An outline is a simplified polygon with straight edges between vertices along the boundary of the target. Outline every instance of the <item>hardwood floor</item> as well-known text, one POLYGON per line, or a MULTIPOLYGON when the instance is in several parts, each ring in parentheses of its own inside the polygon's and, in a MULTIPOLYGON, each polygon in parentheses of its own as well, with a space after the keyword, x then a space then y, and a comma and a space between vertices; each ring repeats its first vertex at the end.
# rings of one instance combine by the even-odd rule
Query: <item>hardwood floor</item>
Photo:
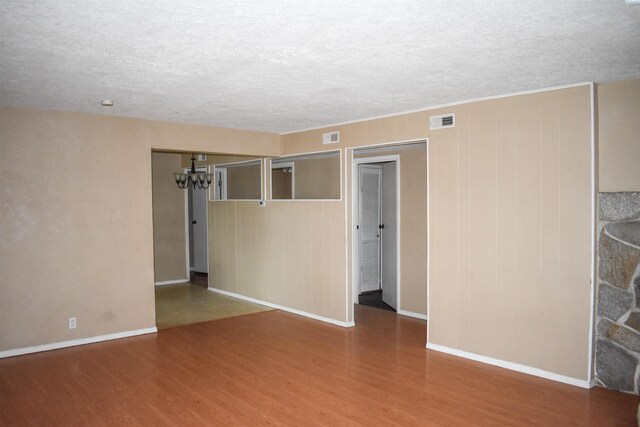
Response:
POLYGON ((356 328, 345 329, 279 311, 272 311, 164 330, 157 334, 95 344, 0 360, 0 425, 181 425, 445 425, 449 426, 466 425, 633 425, 638 397, 598 388, 586 390, 426 350, 425 322, 377 309, 356 305, 356 328))

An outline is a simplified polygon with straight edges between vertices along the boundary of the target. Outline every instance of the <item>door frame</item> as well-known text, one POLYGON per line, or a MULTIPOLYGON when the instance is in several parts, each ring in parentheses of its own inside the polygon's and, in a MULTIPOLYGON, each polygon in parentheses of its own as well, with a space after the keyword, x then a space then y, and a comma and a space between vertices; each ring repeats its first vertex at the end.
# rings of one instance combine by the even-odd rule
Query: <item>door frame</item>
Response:
MULTIPOLYGON (((359 183, 360 179, 358 169, 360 164, 372 164, 386 162, 396 162, 396 284, 397 312, 401 311, 401 270, 400 266, 401 254, 401 215, 400 201, 401 197, 400 172, 401 167, 399 154, 378 156, 352 159, 352 221, 353 229, 351 247, 352 245, 352 300, 354 304, 358 304, 360 272, 359 269, 359 233, 354 226, 359 224, 359 183)), ((382 270, 380 274, 382 278, 382 270)))
MULTIPOLYGON (((377 171, 378 179, 378 210, 377 214, 378 218, 377 222, 378 226, 381 224, 382 214, 382 166, 379 164, 371 164, 372 167, 367 167, 368 163, 359 163, 357 167, 358 178, 357 176, 358 183, 356 188, 358 201, 357 205, 358 209, 357 215, 353 216, 357 219, 356 223, 358 226, 362 224, 362 201, 360 197, 361 193, 361 189, 360 180, 363 167, 377 171)), ((378 290, 382 289, 381 285, 382 281, 382 239, 381 230, 378 229, 377 234, 378 242, 378 246, 377 250, 378 254, 378 290)), ((358 280, 356 292, 358 296, 362 293, 362 275, 358 273, 358 280)), ((362 245, 362 237, 360 233, 363 230, 360 227, 356 229, 358 237, 358 256, 362 245)), ((353 266, 360 273, 362 266, 362 259, 358 257, 358 264, 353 266)), ((374 291, 366 291, 370 293, 374 291)))
POLYGON ((295 162, 292 161, 290 162, 277 163, 275 166, 271 161, 270 164, 269 173, 270 173, 268 185, 269 185, 268 198, 272 200, 295 200, 295 162), (291 168, 291 199, 273 199, 272 192, 272 175, 274 169, 282 169, 284 168, 291 168))
MULTIPOLYGON (((184 196, 185 220, 185 240, 186 270, 186 282, 190 281, 191 274, 190 257, 190 246, 189 229, 190 225, 189 216, 189 190, 186 188, 184 196)), ((206 230, 207 250, 207 274, 210 273, 209 239, 208 217, 209 195, 209 190, 207 190, 207 195, 205 205, 206 230)), ((207 173, 207 166, 196 167, 196 172, 203 172, 207 173)), ((190 172, 191 168, 184 168, 184 173, 190 172)))
POLYGON ((227 168, 220 168, 210 167, 208 172, 213 174, 213 184, 215 184, 213 188, 210 187, 208 191, 208 200, 227 200, 227 168), (213 196, 211 193, 213 189, 213 196))

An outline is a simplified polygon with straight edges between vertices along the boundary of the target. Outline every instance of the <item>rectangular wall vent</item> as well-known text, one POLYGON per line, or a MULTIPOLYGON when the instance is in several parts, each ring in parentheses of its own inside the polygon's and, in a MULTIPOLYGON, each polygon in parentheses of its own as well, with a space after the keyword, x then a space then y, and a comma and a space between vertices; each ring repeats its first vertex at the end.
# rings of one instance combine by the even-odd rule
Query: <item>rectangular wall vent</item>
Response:
POLYGON ((336 132, 324 133, 323 136, 323 144, 331 144, 338 143, 339 141, 339 131, 334 131, 336 132))
POLYGON ((455 127, 455 113, 442 115, 434 116, 430 116, 430 129, 432 130, 446 128, 455 127))

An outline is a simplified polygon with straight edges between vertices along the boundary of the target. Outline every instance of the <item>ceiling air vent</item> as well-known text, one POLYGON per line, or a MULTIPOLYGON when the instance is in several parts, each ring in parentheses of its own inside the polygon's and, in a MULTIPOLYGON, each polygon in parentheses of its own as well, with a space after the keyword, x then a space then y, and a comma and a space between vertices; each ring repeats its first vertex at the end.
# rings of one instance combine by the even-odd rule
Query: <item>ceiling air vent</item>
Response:
POLYGON ((451 114, 440 115, 436 116, 430 116, 430 129, 432 130, 446 128, 455 127, 455 114, 451 113, 451 114))
POLYGON ((334 131, 336 132, 324 133, 323 136, 323 144, 331 144, 338 143, 339 141, 339 131, 334 131))

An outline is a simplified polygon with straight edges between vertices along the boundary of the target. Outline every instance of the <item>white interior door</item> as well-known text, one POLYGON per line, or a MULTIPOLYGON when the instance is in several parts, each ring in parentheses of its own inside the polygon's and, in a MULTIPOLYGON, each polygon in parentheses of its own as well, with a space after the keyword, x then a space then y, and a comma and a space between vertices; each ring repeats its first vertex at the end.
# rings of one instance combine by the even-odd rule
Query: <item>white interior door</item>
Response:
POLYGON ((359 165, 359 261, 360 265, 359 284, 360 293, 380 289, 380 232, 379 228, 380 223, 381 185, 382 170, 380 165, 359 165))
POLYGON ((193 271, 204 273, 208 273, 207 262, 208 257, 207 232, 207 189, 194 189, 192 193, 192 212, 191 235, 193 239, 191 247, 192 249, 193 271))
POLYGON ((381 223, 383 228, 380 230, 381 240, 381 275, 382 301, 397 310, 397 207, 396 162, 389 162, 382 165, 381 213, 381 223))

